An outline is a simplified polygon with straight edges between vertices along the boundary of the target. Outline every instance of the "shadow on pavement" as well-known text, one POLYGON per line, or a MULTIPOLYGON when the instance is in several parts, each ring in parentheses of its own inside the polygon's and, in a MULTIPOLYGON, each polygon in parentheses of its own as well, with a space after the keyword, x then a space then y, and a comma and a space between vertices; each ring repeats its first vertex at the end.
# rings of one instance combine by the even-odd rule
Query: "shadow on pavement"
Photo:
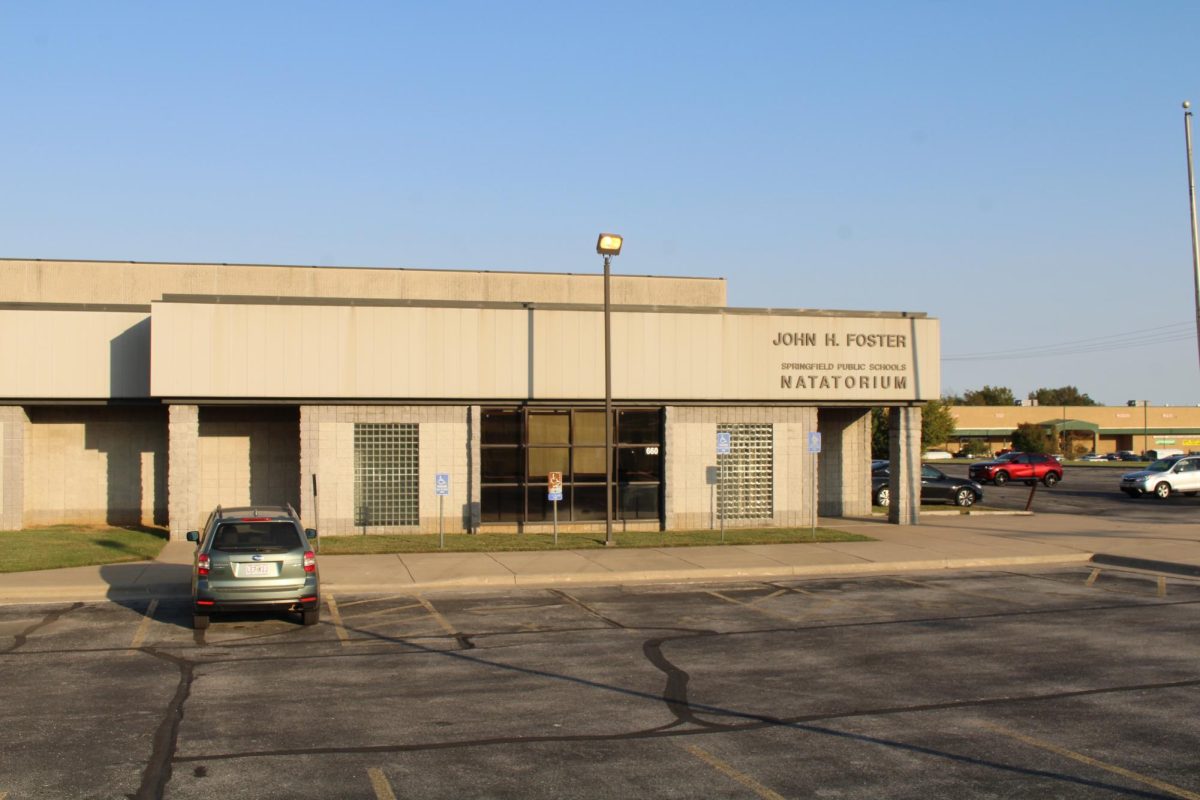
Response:
MULTIPOLYGON (((142 615, 148 614, 152 600, 167 601, 180 601, 190 596, 191 566, 187 564, 169 563, 153 561, 103 565, 100 569, 100 577, 107 585, 107 599, 142 615)), ((156 620, 190 628, 190 618, 186 619, 176 614, 155 613, 156 620)))

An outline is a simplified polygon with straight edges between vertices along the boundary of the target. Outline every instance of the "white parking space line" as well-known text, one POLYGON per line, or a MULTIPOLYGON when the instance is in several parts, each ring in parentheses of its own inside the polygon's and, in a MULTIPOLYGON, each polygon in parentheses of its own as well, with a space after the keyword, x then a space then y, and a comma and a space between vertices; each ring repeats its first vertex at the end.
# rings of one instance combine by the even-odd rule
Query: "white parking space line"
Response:
POLYGON ((1068 750, 1052 743, 1037 739, 997 725, 985 724, 983 727, 994 732, 1011 738, 1029 745, 1133 780, 1186 800, 1200 800, 1200 794, 1187 790, 1145 775, 1094 759, 1085 755, 1068 750))
POLYGON ((333 620, 335 630, 340 641, 343 646, 349 644, 349 638, 346 630, 345 630, 338 606, 333 595, 327 592, 325 595, 325 600, 331 616, 333 620))
POLYGON ((726 762, 697 746, 690 744, 681 744, 682 748, 724 775, 739 783, 764 800, 784 800, 783 796, 775 792, 748 775, 737 770, 726 762))
MULTIPOLYGON (((158 599, 152 599, 149 604, 147 610, 136 631, 126 655, 135 654, 142 645, 147 634, 151 623, 153 622, 153 616, 158 606, 158 599)), ((4 800, 1 796, 0 800, 4 800)))
MULTIPOLYGON (((368 774, 377 800, 396 800, 396 797, 389 782, 380 768, 368 768, 368 774)), ((0 800, 4 800, 1 796, 0 800)))

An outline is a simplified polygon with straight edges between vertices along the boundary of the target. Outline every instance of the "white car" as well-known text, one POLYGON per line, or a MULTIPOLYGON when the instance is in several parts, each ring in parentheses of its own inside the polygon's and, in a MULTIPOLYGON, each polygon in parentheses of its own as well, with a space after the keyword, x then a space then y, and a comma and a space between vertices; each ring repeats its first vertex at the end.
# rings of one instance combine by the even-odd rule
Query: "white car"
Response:
POLYGON ((1167 499, 1172 493, 1182 492, 1190 496, 1200 491, 1200 456, 1189 457, 1173 456, 1155 461, 1146 469, 1125 474, 1121 480, 1120 489, 1128 495, 1135 498, 1147 494, 1153 494, 1162 499, 1167 499))
POLYGON ((952 458, 952 454, 944 450, 928 450, 923 453, 922 460, 943 460, 952 458))
POLYGON ((1086 462, 1105 462, 1109 460, 1108 456, 1095 453, 1088 453, 1088 454, 1081 456, 1078 460, 1086 462))

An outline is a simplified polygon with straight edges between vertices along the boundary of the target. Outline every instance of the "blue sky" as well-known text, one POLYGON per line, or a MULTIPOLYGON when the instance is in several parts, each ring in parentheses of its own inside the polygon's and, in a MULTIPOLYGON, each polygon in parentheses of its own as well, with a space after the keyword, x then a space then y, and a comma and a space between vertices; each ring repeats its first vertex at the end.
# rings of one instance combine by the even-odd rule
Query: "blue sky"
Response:
POLYGON ((1071 383, 1101 402, 1200 403, 1200 389, 1181 100, 1200 101, 1200 73, 1194 68, 1200 5, 1193 2, 697 2, 3 3, 0 7, 0 98, 3 102, 0 256, 276 263, 586 272, 600 269, 593 242, 601 229, 624 233, 627 248, 613 266, 622 273, 727 277, 732 306, 924 311, 943 320, 943 391, 1005 384, 1018 394, 1071 383))

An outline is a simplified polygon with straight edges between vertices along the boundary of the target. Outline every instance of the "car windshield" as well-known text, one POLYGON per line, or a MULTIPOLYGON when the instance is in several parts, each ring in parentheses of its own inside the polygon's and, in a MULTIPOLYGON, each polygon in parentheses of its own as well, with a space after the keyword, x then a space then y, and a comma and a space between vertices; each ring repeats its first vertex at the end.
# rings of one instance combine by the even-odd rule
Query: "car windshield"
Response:
POLYGON ((1155 472, 1165 472, 1171 469, 1178 459, 1159 459, 1150 464, 1147 470, 1155 472))
POLYGON ((1008 462, 1013 461, 1023 454, 1015 452, 1011 452, 996 457, 995 460, 1002 462, 1008 462))
POLYGON ((227 552, 284 552, 302 547, 302 543, 295 526, 289 522, 256 521, 252 522, 241 521, 220 524, 215 534, 212 549, 227 552))

